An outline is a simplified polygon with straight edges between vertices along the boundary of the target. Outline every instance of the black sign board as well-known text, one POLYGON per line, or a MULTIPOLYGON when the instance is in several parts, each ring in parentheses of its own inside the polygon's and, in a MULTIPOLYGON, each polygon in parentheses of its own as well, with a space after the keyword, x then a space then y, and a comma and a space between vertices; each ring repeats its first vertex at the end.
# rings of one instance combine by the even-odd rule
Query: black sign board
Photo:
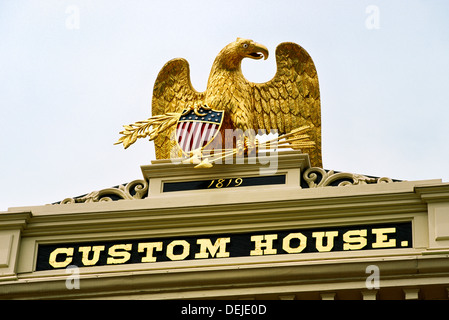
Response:
POLYGON ((190 190, 212 189, 231 188, 247 186, 271 185, 282 184, 286 184, 286 179, 285 175, 271 175, 269 176, 259 176, 247 177, 227 178, 216 179, 200 180, 178 182, 165 182, 163 186, 163 192, 185 191, 190 190))
POLYGON ((412 230, 411 221, 402 223, 325 228, 275 231, 268 231, 244 234, 206 235, 202 236, 150 239, 82 242, 78 243, 54 244, 42 244, 38 246, 38 253, 36 271, 64 268, 71 264, 80 267, 140 263, 155 263, 165 261, 174 261, 198 259, 209 259, 284 254, 292 254, 345 251, 405 248, 412 248, 412 230))

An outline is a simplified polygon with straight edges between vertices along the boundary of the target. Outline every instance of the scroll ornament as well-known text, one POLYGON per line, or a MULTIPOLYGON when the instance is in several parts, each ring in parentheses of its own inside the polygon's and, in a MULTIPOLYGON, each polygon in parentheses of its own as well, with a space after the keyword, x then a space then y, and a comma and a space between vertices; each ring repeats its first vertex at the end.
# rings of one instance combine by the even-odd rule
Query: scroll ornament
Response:
MULTIPOLYGON (((327 171, 318 167, 311 167, 304 172, 303 177, 303 181, 307 183, 303 185, 303 188, 312 188, 335 187, 354 185, 392 183, 395 181, 386 177, 378 178, 357 174, 342 172, 336 172, 332 170, 327 171)), ((55 204, 64 204, 85 203, 122 200, 139 200, 147 197, 149 189, 148 182, 143 180, 135 180, 127 184, 123 184, 116 187, 108 188, 97 191, 90 192, 89 194, 83 196, 72 198, 67 198, 55 204)))
POLYGON ((311 167, 304 172, 303 177, 307 183, 309 188, 314 188, 330 186, 341 186, 356 185, 369 184, 390 183, 394 181, 390 178, 384 177, 378 178, 374 177, 370 177, 358 174, 340 172, 336 173, 332 170, 327 171, 321 168, 317 167, 311 167))
POLYGON ((94 191, 84 196, 77 197, 73 198, 67 198, 61 201, 59 204, 87 203, 94 202, 114 201, 121 200, 136 200, 145 198, 148 194, 148 183, 144 180, 134 180, 132 182, 115 187, 103 189, 99 191, 94 191))

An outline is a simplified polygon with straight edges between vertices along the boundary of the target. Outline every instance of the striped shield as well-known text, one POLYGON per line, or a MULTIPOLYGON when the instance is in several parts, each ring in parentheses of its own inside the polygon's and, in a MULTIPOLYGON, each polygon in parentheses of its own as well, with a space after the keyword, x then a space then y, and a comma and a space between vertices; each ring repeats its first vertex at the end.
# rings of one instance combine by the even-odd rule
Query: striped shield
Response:
POLYGON ((206 147, 217 135, 221 126, 223 119, 223 111, 215 111, 206 106, 198 108, 197 113, 192 110, 185 110, 177 123, 176 134, 177 143, 183 152, 187 154, 194 150, 206 147))

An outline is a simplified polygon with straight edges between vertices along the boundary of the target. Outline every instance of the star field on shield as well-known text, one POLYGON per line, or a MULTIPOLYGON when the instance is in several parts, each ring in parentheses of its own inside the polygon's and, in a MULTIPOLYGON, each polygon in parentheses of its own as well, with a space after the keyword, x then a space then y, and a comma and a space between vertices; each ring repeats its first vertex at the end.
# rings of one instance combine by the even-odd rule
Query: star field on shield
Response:
POLYGON ((206 114, 205 116, 199 116, 195 114, 192 109, 188 114, 187 114, 180 117, 179 121, 190 121, 188 120, 197 121, 208 121, 212 122, 219 123, 221 122, 222 112, 218 112, 213 110, 209 110, 207 111, 199 107, 198 112, 201 114, 207 113, 206 114))

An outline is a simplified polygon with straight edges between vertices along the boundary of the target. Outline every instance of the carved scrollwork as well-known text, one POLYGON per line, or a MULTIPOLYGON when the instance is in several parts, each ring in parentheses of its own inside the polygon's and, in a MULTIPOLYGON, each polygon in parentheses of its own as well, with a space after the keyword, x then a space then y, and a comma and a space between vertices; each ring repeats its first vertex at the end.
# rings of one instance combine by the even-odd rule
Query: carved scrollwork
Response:
POLYGON ((103 189, 99 191, 94 191, 86 195, 78 197, 72 198, 67 198, 61 201, 59 204, 84 203, 95 202, 111 201, 124 200, 133 200, 142 199, 146 197, 148 193, 148 183, 144 180, 134 180, 132 182, 115 187, 103 189))
POLYGON ((386 183, 390 183, 394 181, 390 178, 384 177, 380 178, 370 177, 358 174, 340 172, 336 173, 332 170, 327 171, 321 168, 317 167, 311 167, 304 172, 303 177, 308 184, 309 188, 313 188, 329 186, 339 186, 356 185, 367 184, 386 183))

